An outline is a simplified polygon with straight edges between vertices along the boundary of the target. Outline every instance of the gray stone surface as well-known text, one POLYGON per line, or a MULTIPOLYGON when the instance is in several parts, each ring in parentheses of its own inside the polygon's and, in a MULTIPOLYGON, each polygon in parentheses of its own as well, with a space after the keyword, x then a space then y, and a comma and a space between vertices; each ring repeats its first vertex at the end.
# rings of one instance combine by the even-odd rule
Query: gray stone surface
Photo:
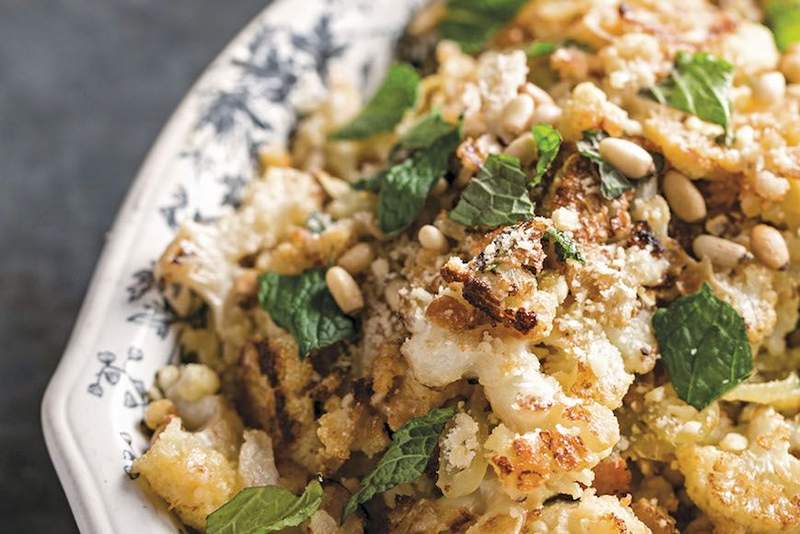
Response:
POLYGON ((0 0, 0 515, 3 532, 60 533, 77 531, 44 447, 39 420, 40 398, 65 344, 111 221, 144 155, 176 104, 205 66, 234 34, 268 2, 262 0, 65 0, 0 0))

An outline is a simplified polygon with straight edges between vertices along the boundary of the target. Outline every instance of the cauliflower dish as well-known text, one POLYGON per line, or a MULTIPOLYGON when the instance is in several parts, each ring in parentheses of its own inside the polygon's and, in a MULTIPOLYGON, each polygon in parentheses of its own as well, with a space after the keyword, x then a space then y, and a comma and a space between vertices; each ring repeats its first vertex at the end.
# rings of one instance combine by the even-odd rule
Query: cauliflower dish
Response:
POLYGON ((259 178, 248 185, 240 206, 212 222, 185 222, 156 264, 156 276, 167 303, 178 316, 206 315, 205 325, 186 321, 178 337, 181 361, 158 370, 144 415, 151 446, 133 463, 133 473, 192 530, 211 534, 314 533, 800 533, 800 2, 737 0, 450 0, 431 3, 418 12, 398 45, 397 58, 373 94, 363 96, 333 72, 328 97, 300 119, 288 146, 261 146, 259 178))

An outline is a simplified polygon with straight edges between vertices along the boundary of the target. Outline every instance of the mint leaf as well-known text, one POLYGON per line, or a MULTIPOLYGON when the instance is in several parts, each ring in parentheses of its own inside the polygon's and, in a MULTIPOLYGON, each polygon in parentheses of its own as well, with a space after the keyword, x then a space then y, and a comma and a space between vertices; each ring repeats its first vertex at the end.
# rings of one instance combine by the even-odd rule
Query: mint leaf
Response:
POLYGON ((440 110, 436 109, 420 119, 400 138, 397 149, 416 150, 430 147, 439 139, 444 136, 448 135, 453 132, 455 126, 443 120, 440 110))
POLYGON ((313 351, 356 336, 356 328, 354 320, 342 312, 336 304, 326 285, 324 269, 313 269, 296 276, 289 276, 267 273, 260 276, 258 298, 263 309, 268 312, 275 323, 292 334, 297 342, 301 359, 313 351))
POLYGON ((426 118, 421 121, 400 141, 400 148, 413 149, 409 157, 361 185, 364 189, 379 190, 378 209, 378 221, 380 229, 387 234, 394 234, 403 230, 415 220, 421 210, 432 187, 447 169, 451 155, 456 149, 460 140, 459 128, 444 121, 435 113, 433 118, 426 118))
POLYGON ((800 1, 796 0, 768 0, 764 6, 767 24, 771 29, 773 33, 775 41, 780 50, 784 51, 792 44, 800 41, 800 1))
POLYGON ((551 228, 545 233, 546 237, 552 241, 557 255, 562 262, 564 262, 570 259, 583 263, 585 262, 581 252, 571 237, 564 232, 555 228, 551 228))
POLYGON ((335 140, 358 139, 363 139, 378 133, 390 131, 400 122, 406 110, 414 106, 417 96, 417 89, 419 82, 419 74, 409 65, 400 63, 391 66, 382 84, 372 98, 355 118, 349 124, 330 134, 330 138, 335 140))
POLYGON ((708 284, 704 284, 699 292, 676 299, 667 309, 659 309, 654 315, 652 322, 673 386, 679 397, 697 409, 702 409, 715 399, 744 380, 752 371, 752 355, 744 321, 732 306, 716 297, 708 284))
POLYGON ((535 58, 551 54, 558 48, 557 44, 550 42, 542 41, 538 41, 530 44, 525 50, 527 57, 531 58, 535 58))
POLYGON ((532 218, 534 206, 528 195, 528 177, 521 171, 519 160, 513 156, 492 154, 488 156, 475 178, 471 180, 463 192, 456 207, 449 212, 449 217, 456 222, 468 226, 483 226, 489 228, 495 228, 502 225, 513 224, 532 218))
POLYGON ((692 55, 680 51, 676 56, 675 65, 669 76, 658 85, 647 90, 644 94, 663 104, 695 115, 704 120, 723 126, 726 133, 726 142, 730 141, 730 130, 731 114, 729 94, 733 79, 733 66, 726 61, 705 53, 696 53, 692 55))
POLYGON ((281 530, 288 527, 298 526, 313 515, 320 507, 323 497, 323 490, 319 480, 314 480, 307 485, 302 496, 298 497, 282 487, 276 486, 266 486, 245 488, 224 505, 209 515, 206 521, 206 534, 262 534, 281 530))
POLYGON ((602 130, 588 130, 583 132, 583 140, 577 142, 576 145, 578 152, 595 163, 600 177, 601 185, 601 195, 605 198, 611 200, 619 197, 626 191, 633 188, 632 184, 623 174, 618 171, 610 164, 603 160, 599 151, 599 142, 607 136, 602 130))
POLYGON ((532 134, 537 145, 538 151, 538 158, 536 168, 536 174, 531 183, 531 186, 538 185, 558 154, 562 140, 560 133, 554 128, 547 124, 537 124, 532 129, 532 134))
POLYGON ((447 0, 446 13, 438 28, 440 36, 444 39, 456 41, 466 53, 471 53, 479 52, 493 37, 496 32, 511 21, 527 0, 447 0))
POLYGON ((362 480, 358 491, 349 498, 342 512, 342 523, 359 505, 368 501, 375 495, 386 491, 400 484, 413 481, 422 476, 446 422, 454 416, 455 408, 434 409, 426 415, 413 418, 394 433, 391 444, 372 472, 362 480))

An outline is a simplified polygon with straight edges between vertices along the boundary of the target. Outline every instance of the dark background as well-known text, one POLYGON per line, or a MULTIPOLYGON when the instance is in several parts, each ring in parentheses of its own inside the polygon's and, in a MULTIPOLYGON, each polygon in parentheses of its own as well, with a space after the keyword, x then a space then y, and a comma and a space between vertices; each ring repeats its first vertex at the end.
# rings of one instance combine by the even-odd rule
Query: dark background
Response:
POLYGON ((78 532, 42 441, 39 417, 41 396, 66 343, 108 229, 128 187, 153 140, 181 98, 204 68, 226 44, 269 0, 0 0, 0 519, 2 532, 69 533, 78 532))

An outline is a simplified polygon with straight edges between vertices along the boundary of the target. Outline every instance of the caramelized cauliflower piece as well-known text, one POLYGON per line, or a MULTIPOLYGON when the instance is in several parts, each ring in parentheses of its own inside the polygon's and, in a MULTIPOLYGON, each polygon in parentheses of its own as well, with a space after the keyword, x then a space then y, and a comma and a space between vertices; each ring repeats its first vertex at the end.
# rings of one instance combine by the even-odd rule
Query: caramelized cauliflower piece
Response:
POLYGON ((782 417, 770 408, 756 408, 747 428, 748 448, 740 452, 729 452, 712 445, 690 445, 678 448, 677 455, 679 468, 686 478, 686 489, 690 497, 715 523, 715 532, 748 532, 759 533, 800 532, 800 461, 789 452, 790 428, 782 417))
POLYGON ((518 331, 536 337, 545 335, 550 322, 542 319, 552 318, 556 302, 547 294, 538 292, 537 276, 542 270, 546 255, 541 241, 550 225, 545 219, 537 218, 512 226, 506 227, 496 232, 489 243, 481 252, 466 264, 457 257, 452 257, 440 271, 445 282, 461 284, 461 293, 465 300, 494 320, 518 331))
POLYGON ((568 208, 578 213, 580 224, 573 234, 576 240, 583 243, 605 243, 612 239, 628 236, 631 230, 631 218, 629 212, 629 195, 623 195, 616 199, 609 200, 602 197, 600 193, 600 183, 592 167, 594 164, 584 157, 574 153, 566 157, 565 163, 559 170, 549 189, 544 201, 544 211, 551 214, 560 208, 568 208))
POLYGON ((584 494, 579 501, 574 503, 560 502, 545 506, 538 514, 529 516, 527 527, 527 532, 533 533, 550 534, 650 534, 650 529, 637 518, 629 506, 613 496, 603 496, 599 497, 589 494, 584 494))
POLYGON ((149 450, 134 461, 132 471, 143 476, 153 490, 169 504, 186 524, 198 529, 204 528, 207 515, 228 501, 240 488, 240 483, 235 467, 219 452, 210 447, 198 437, 181 429, 181 419, 176 417, 155 438, 149 450))
POLYGON ((261 250, 275 247, 288 233, 292 226, 303 226, 310 213, 321 208, 322 192, 315 179, 306 173, 285 167, 271 167, 262 179, 252 182, 246 191, 239 210, 222 216, 213 226, 189 222, 183 225, 156 265, 155 276, 168 290, 164 293, 168 301, 179 314, 187 314, 191 311, 194 294, 210 307, 217 330, 222 334, 223 308, 234 280, 242 269, 239 265, 240 260, 261 250))
POLYGON ((567 408, 563 404, 547 410, 547 421, 535 430, 517 434, 503 424, 495 428, 484 445, 491 465, 506 492, 513 497, 528 497, 528 503, 541 503, 554 494, 565 493, 577 498, 581 493, 582 487, 590 485, 594 476, 592 470, 603 458, 609 455, 613 446, 620 438, 616 420, 611 411, 596 404, 577 404, 567 408))

